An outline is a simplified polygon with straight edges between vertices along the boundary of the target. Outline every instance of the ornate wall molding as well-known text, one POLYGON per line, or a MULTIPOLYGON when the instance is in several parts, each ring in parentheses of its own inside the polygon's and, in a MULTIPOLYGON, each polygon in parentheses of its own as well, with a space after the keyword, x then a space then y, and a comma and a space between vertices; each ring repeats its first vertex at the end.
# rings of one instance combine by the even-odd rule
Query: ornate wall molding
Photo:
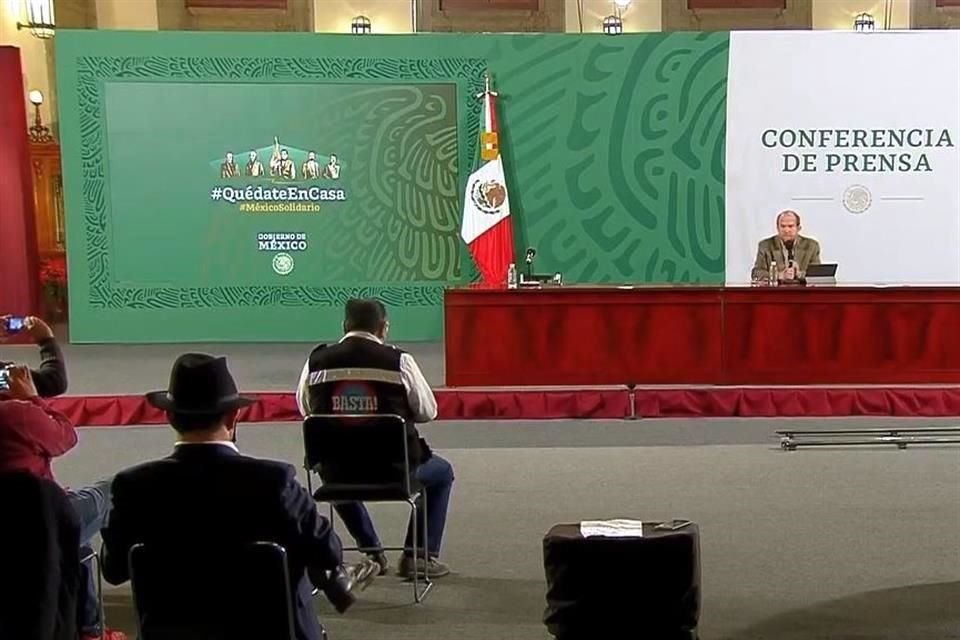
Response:
POLYGON ((455 9, 445 8, 445 0, 417 0, 418 31, 429 32, 564 32, 565 0, 538 0, 537 8, 533 10, 503 8, 479 9, 455 9))
POLYGON ((910 26, 914 29, 947 29, 960 27, 960 6, 944 6, 948 4, 934 0, 912 0, 910 8, 911 13, 910 20, 910 26))
POLYGON ((55 0, 55 17, 58 28, 81 29, 97 29, 97 12, 95 0, 55 0))
POLYGON ((287 0, 286 8, 240 8, 188 7, 183 0, 157 0, 158 26, 160 30, 253 31, 275 31, 312 32, 314 3, 310 0, 287 0))
POLYGON ((785 0, 784 8, 694 9, 690 9, 687 0, 667 0, 662 3, 662 31, 710 31, 764 29, 811 29, 813 22, 812 0, 785 0))

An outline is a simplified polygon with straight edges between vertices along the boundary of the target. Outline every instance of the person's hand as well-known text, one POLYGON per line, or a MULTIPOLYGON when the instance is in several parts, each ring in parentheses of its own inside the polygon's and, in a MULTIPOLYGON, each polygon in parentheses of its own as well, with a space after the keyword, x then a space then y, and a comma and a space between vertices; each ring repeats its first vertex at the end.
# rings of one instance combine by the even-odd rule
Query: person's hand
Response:
POLYGON ((50 326, 41 319, 34 316, 27 316, 24 322, 25 328, 37 344, 47 339, 53 338, 54 334, 50 326))
POLYGON ((783 275, 783 280, 794 280, 796 277, 797 271, 795 267, 791 266, 784 270, 783 275))
POLYGON ((38 393, 34 383, 32 377, 29 367, 22 365, 18 365, 7 368, 7 372, 9 384, 9 390, 6 395, 15 399, 26 400, 37 397, 38 393))

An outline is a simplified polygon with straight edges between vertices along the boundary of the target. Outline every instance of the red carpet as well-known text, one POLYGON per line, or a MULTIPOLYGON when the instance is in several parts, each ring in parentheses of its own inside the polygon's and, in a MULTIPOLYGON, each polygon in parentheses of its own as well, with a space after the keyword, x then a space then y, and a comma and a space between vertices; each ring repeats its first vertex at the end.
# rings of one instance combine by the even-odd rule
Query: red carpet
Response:
MULTIPOLYGON (((742 417, 829 417, 852 416, 942 417, 960 416, 960 387, 879 387, 857 388, 783 387, 762 388, 706 387, 702 388, 651 388, 634 390, 636 414, 641 418, 742 417)), ((630 416, 629 391, 624 388, 594 389, 461 389, 443 388, 436 391, 441 420, 497 419, 503 420, 578 419, 623 419, 630 416)), ((117 426, 165 424, 164 416, 146 403, 142 396, 68 396, 54 399, 51 404, 80 426, 117 426)), ((257 393, 258 402, 245 411, 241 418, 245 422, 300 422, 293 394, 284 393, 257 393)))

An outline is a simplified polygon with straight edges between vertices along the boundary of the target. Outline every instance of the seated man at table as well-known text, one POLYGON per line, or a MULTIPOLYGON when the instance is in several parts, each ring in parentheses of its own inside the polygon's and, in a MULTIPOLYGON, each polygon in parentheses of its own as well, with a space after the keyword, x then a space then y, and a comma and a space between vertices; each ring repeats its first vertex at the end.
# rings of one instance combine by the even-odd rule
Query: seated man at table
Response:
POLYGON ((817 240, 800 235, 801 221, 798 212, 786 210, 779 213, 776 219, 777 234, 760 241, 751 276, 754 281, 766 279, 769 275, 771 265, 775 263, 779 281, 794 281, 804 278, 808 267, 820 264, 820 246, 817 240))
MULTIPOLYGON (((384 305, 378 300, 351 300, 347 303, 343 338, 335 345, 320 345, 310 354, 301 374, 297 391, 298 406, 302 415, 339 413, 372 413, 395 414, 405 417, 411 468, 416 468, 416 477, 425 487, 427 499, 428 538, 427 543, 428 557, 414 562, 412 555, 412 518, 408 528, 404 554, 400 559, 398 573, 404 577, 412 577, 414 571, 434 579, 449 574, 450 568, 438 559, 454 475, 449 462, 432 452, 424 439, 420 437, 414 424, 429 422, 437 417, 437 403, 431 388, 411 355, 384 343, 389 327, 384 305), (359 387, 369 390, 365 396, 351 395, 359 387), (367 402, 342 402, 347 395, 351 401, 363 399, 367 402), (367 407, 369 411, 353 410, 367 407)), ((339 503, 335 508, 359 547, 381 566, 381 574, 387 572, 387 561, 369 513, 362 503, 339 503)))

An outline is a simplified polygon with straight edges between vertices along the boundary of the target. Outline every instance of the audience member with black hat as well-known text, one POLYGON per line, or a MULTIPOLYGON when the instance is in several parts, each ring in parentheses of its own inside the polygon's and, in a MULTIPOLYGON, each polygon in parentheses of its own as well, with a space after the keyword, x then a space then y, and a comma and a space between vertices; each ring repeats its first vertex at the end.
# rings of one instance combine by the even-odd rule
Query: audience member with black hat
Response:
POLYGON ((145 463, 119 473, 113 482, 113 505, 104 534, 103 576, 116 585, 129 579, 127 559, 130 548, 137 543, 165 545, 213 540, 225 545, 263 541, 276 543, 286 548, 295 595, 297 638, 320 640, 322 632, 311 605, 311 582, 323 591, 338 610, 343 612, 355 601, 354 590, 365 588, 376 573, 376 565, 369 561, 348 568, 342 565, 342 546, 329 521, 319 514, 314 500, 296 478, 295 467, 285 463, 248 457, 240 453, 236 444, 238 411, 254 402, 240 395, 224 358, 201 354, 185 354, 175 361, 168 389, 147 394, 148 402, 165 412, 178 437, 173 453, 165 459, 145 463))

